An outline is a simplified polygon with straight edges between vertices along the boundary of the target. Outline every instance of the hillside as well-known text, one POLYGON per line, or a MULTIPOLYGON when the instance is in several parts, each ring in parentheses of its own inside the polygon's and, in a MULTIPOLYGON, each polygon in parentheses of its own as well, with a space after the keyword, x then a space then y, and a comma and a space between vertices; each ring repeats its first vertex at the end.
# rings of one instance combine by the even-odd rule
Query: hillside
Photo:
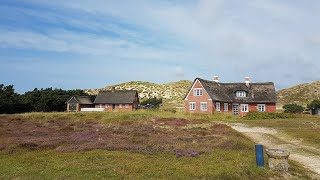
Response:
POLYGON ((282 107, 284 104, 293 103, 299 104, 305 106, 313 100, 316 99, 320 100, 320 81, 314 81, 316 82, 302 84, 298 85, 285 89, 284 89, 277 91, 278 103, 278 107, 282 107))
POLYGON ((138 81, 132 81, 128 82, 105 87, 100 89, 86 90, 87 93, 96 95, 100 90, 109 90, 113 87, 115 87, 117 91, 118 90, 137 90, 139 93, 140 101, 142 101, 152 97, 163 98, 163 103, 162 108, 166 109, 177 108, 182 108, 184 103, 183 102, 183 98, 193 82, 186 80, 179 80, 181 81, 162 84, 157 84, 148 82, 138 81))
MULTIPOLYGON (((192 81, 184 80, 180 80, 180 81, 163 84, 159 84, 147 82, 139 81, 132 81, 128 82, 105 87, 100 89, 94 89, 86 90, 87 93, 95 95, 101 90, 109 90, 113 87, 116 87, 117 90, 137 90, 139 93, 140 101, 143 101, 149 98, 155 97, 159 98, 163 97, 163 103, 162 108, 167 109, 178 108, 182 108, 184 104, 183 102, 183 98, 188 90, 192 84, 192 81)), ((302 84, 285 89, 277 91, 278 104, 277 105, 279 109, 285 104, 292 103, 296 103, 305 106, 313 100, 316 99, 320 99, 320 81, 315 82, 302 84)))

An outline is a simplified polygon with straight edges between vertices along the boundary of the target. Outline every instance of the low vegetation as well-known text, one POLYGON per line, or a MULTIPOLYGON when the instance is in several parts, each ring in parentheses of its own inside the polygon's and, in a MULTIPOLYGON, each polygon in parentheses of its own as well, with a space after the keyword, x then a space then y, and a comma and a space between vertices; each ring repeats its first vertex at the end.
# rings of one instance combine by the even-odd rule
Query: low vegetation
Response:
MULTIPOLYGON (((0 179, 105 179, 195 179, 266 179, 270 178, 281 179, 283 175, 271 171, 267 168, 263 169, 256 167, 253 142, 224 124, 218 124, 217 120, 238 121, 238 118, 224 113, 212 115, 197 115, 181 113, 175 113, 164 111, 138 111, 118 113, 106 112, 78 113, 33 113, 10 115, 0 115, 0 179)), ((301 178, 309 178, 305 170, 293 163, 290 170, 290 176, 301 178)))
POLYGON ((297 104, 291 103, 293 104, 287 104, 283 106, 284 112, 287 113, 302 113, 304 110, 303 106, 297 104))
POLYGON ((284 119, 295 118, 295 115, 288 113, 277 113, 261 112, 250 112, 243 118, 249 120, 253 120, 270 119, 284 119))

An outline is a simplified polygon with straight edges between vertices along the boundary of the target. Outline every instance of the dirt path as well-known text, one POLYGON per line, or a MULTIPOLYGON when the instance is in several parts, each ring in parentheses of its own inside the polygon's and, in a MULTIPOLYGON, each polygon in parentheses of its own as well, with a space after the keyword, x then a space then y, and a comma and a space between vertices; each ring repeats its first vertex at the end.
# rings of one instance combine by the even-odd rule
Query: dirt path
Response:
POLYGON ((250 127, 240 123, 234 123, 229 125, 234 129, 242 133, 248 137, 252 139, 257 143, 263 144, 265 146, 269 148, 279 148, 288 150, 290 153, 289 159, 293 160, 301 164, 306 168, 318 174, 320 179, 320 151, 319 149, 301 144, 302 140, 300 139, 294 139, 285 134, 282 133, 276 130, 271 128, 257 127, 250 127))

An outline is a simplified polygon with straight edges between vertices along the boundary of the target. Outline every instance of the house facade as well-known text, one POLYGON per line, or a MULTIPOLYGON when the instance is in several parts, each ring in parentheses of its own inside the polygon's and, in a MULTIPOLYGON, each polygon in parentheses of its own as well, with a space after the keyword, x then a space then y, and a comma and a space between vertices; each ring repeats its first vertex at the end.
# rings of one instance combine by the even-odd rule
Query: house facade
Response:
POLYGON ((203 113, 208 114, 216 112, 230 112, 236 115, 245 116, 249 112, 255 111, 262 112, 276 112, 276 94, 275 90, 274 83, 270 82, 264 83, 251 83, 249 78, 247 76, 244 83, 222 83, 218 81, 218 76, 214 76, 213 81, 205 80, 200 78, 196 78, 193 83, 191 87, 185 96, 184 100, 185 104, 185 111, 192 113, 203 113))
POLYGON ((93 108, 94 106, 93 102, 91 101, 89 97, 85 96, 73 96, 66 102, 67 106, 67 112, 77 112, 81 111, 81 108, 93 108))
POLYGON ((100 91, 95 100, 93 104, 95 108, 104 108, 104 111, 115 111, 113 110, 120 111, 129 111, 138 110, 139 100, 138 92, 135 90, 115 90, 115 88, 112 88, 112 90, 106 91, 100 91))

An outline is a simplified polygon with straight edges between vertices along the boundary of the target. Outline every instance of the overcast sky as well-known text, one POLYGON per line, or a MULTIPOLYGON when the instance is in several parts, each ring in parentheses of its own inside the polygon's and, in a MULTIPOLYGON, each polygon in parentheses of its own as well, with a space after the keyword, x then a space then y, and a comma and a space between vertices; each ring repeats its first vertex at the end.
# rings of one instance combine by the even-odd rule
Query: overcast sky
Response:
POLYGON ((243 82, 245 76, 250 76, 252 82, 275 82, 277 90, 302 83, 320 80, 320 1, 282 0, 198 0, 155 1, 149 0, 89 0, 85 1, 77 0, 56 0, 52 1, 36 0, 0 0, 0 84, 13 84, 18 92, 30 91, 34 88, 56 87, 66 89, 78 89, 97 88, 128 81, 149 81, 157 83, 165 83, 183 79, 192 80, 197 77, 211 79, 217 74, 221 82, 243 82))

